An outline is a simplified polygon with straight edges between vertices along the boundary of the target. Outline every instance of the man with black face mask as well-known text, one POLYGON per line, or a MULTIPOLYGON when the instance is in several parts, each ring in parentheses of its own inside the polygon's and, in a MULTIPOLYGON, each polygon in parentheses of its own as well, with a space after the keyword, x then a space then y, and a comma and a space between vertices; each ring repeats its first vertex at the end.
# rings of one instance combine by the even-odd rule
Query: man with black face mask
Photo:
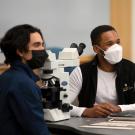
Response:
POLYGON ((27 24, 19 25, 14 27, 7 31, 7 32, 1 40, 0 43, 0 47, 5 56, 5 63, 10 64, 10 68, 6 71, 0 76, 0 135, 48 135, 50 134, 44 120, 44 116, 42 104, 41 98, 42 99, 40 90, 36 83, 39 79, 33 72, 32 70, 43 66, 46 59, 47 59, 48 55, 45 50, 44 42, 43 37, 41 31, 37 28, 27 24))
POLYGON ((122 58, 122 47, 120 41, 120 39, 116 30, 112 26, 108 25, 100 25, 102 26, 98 26, 92 30, 90 36, 92 43, 93 49, 96 54, 93 60, 87 63, 83 64, 78 67, 71 73, 70 80, 70 88, 68 92, 68 96, 69 102, 71 102, 78 96, 79 103, 79 107, 74 107, 71 113, 71 114, 75 116, 90 117, 106 117, 111 114, 114 113, 128 111, 135 110, 135 64, 128 60, 122 58))

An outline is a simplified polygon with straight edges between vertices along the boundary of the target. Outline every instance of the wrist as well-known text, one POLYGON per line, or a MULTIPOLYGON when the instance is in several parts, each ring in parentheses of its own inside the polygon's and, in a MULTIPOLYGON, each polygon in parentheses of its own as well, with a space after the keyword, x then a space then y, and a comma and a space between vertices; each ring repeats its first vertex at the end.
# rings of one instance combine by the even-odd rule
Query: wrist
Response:
POLYGON ((94 117, 94 115, 92 111, 92 108, 87 108, 83 111, 82 116, 83 117, 94 117))
POLYGON ((83 117, 87 117, 87 109, 89 108, 86 108, 83 112, 81 116, 83 117))
POLYGON ((118 112, 122 112, 122 108, 118 105, 118 112))

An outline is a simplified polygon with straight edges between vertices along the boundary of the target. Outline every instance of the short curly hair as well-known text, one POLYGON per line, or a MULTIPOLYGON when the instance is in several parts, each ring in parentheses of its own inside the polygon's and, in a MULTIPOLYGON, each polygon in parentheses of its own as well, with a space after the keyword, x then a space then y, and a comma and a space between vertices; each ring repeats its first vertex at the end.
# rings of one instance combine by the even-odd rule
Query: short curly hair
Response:
POLYGON ((91 40, 92 44, 92 45, 96 45, 99 44, 102 32, 103 33, 109 31, 116 31, 115 28, 109 25, 102 25, 98 26, 94 29, 92 31, 90 35, 91 40))

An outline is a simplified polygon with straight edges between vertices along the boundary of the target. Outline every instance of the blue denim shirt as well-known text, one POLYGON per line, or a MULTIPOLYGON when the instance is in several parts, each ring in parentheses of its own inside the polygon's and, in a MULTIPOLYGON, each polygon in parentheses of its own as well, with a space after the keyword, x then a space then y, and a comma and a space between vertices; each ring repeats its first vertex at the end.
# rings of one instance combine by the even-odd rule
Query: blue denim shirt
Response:
POLYGON ((5 72, 1 75, 0 76, 0 135, 48 135, 50 134, 48 130, 47 126, 44 120, 44 116, 42 104, 41 99, 41 94, 40 90, 36 84, 37 79, 38 79, 32 71, 27 65, 22 63, 18 61, 17 61, 12 64, 10 69, 5 72))

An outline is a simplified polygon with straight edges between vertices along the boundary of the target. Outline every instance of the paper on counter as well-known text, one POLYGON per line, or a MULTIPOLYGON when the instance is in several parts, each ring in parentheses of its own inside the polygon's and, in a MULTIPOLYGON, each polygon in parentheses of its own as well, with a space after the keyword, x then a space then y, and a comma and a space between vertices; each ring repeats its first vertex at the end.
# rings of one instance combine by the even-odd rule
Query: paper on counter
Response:
POLYGON ((100 122, 88 125, 83 125, 79 127, 90 128, 101 128, 116 129, 135 129, 135 122, 133 121, 107 121, 103 122, 100 122))

